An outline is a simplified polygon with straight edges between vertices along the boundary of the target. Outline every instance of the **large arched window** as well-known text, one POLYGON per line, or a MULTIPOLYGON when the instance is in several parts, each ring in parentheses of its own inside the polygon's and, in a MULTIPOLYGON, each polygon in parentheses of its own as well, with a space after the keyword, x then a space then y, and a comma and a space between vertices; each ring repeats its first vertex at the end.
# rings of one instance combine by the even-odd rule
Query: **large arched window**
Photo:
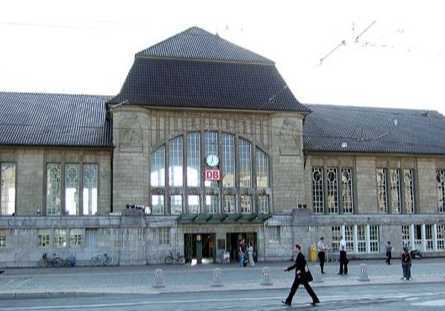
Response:
POLYGON ((246 139, 232 134, 213 131, 205 131, 203 132, 191 132, 173 138, 159 147, 151 154, 150 167, 151 206, 153 215, 172 215, 205 213, 210 214, 255 213, 270 214, 270 171, 269 156, 260 147, 256 146, 246 139), (219 181, 209 180, 205 175, 205 171, 210 169, 219 171, 220 175, 219 181))

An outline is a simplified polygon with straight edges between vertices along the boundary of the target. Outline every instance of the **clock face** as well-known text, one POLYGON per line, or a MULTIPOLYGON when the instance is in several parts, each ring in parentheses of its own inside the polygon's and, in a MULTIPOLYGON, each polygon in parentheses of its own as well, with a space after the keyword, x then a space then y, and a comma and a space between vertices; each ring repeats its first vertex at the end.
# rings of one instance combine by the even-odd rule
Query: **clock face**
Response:
POLYGON ((217 166, 219 162, 218 156, 216 155, 211 154, 207 156, 206 161, 208 166, 213 167, 217 166))

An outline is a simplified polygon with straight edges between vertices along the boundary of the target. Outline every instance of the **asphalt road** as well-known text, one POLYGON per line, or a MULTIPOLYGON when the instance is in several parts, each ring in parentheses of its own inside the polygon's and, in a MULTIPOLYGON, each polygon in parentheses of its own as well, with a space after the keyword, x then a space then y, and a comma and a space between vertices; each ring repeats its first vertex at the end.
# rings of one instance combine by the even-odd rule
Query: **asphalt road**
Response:
POLYGON ((311 306, 309 297, 303 289, 299 288, 292 307, 282 306, 280 302, 287 294, 287 290, 255 290, 208 292, 178 294, 178 293, 143 295, 112 295, 101 296, 61 298, 0 300, 0 311, 62 310, 66 311, 79 310, 115 311, 120 310, 132 311, 147 310, 161 310, 165 311, 176 310, 247 310, 251 311, 258 310, 386 310, 396 311, 401 310, 405 311, 412 310, 438 310, 443 311, 445 307, 445 283, 406 284, 390 285, 327 287, 316 289, 321 302, 317 307, 311 306))

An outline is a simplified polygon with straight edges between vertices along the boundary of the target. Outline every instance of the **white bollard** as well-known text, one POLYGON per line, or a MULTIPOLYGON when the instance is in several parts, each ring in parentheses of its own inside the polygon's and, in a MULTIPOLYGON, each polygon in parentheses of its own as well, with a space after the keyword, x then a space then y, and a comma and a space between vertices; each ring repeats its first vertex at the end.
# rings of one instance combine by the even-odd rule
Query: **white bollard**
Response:
POLYGON ((317 271, 317 273, 316 271, 314 275, 313 273, 313 282, 315 283, 319 283, 323 282, 322 275, 320 271, 317 271))
POLYGON ((358 281, 370 281, 369 277, 368 276, 367 265, 365 264, 361 264, 360 267, 360 272, 359 276, 358 281))
POLYGON ((270 268, 268 267, 264 267, 262 270, 262 282, 260 284, 264 286, 269 286, 273 285, 272 279, 271 276, 270 268))
POLYGON ((215 268, 213 272, 213 274, 211 286, 214 287, 221 287, 223 286, 222 279, 222 270, 219 268, 215 268))
POLYGON ((165 287, 165 285, 163 271, 162 269, 156 269, 154 274, 154 278, 153 287, 156 288, 161 288, 165 287))

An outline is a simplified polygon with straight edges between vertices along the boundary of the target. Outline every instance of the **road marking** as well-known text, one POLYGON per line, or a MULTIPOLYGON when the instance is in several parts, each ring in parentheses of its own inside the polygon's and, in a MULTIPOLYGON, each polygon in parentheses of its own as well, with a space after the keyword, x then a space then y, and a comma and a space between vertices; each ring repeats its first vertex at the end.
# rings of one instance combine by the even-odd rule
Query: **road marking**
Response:
POLYGON ((442 300, 436 300, 428 301, 424 302, 414 303, 411 305, 420 306, 433 306, 431 307, 440 306, 445 306, 445 299, 440 299, 442 300))

